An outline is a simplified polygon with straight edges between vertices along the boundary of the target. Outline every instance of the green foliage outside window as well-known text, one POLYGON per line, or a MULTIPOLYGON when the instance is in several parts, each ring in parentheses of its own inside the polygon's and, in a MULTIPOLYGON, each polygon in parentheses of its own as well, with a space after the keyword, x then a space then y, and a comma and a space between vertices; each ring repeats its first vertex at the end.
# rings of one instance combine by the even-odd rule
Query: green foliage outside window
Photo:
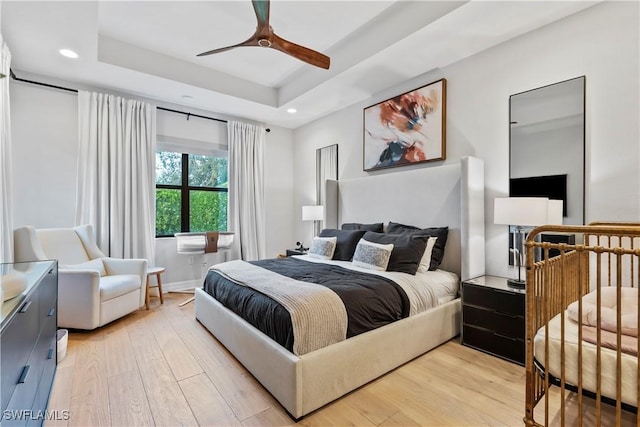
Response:
POLYGON ((190 231, 209 231, 218 230, 227 231, 227 193, 223 192, 197 191, 190 191, 190 231))
POLYGON ((169 236, 181 231, 181 211, 180 190, 168 189, 156 189, 156 235, 161 236, 169 236))
POLYGON ((185 155, 173 152, 157 151, 156 159, 156 236, 171 236, 178 232, 193 231, 227 231, 227 205, 228 171, 226 158, 191 154, 185 155), (187 203, 188 213, 188 218, 182 218, 182 203, 187 203), (183 162, 188 165, 188 171, 183 171, 183 162), (187 182, 183 187, 183 180, 187 182))

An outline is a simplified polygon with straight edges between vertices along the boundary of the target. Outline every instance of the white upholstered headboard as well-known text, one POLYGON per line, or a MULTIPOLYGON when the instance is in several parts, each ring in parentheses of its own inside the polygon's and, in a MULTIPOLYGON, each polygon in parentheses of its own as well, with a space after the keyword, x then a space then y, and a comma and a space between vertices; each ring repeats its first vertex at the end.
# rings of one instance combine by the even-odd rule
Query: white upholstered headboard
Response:
POLYGON ((464 280, 484 274, 485 259, 484 250, 484 162, 478 158, 466 157, 461 159, 460 164, 409 170, 399 170, 389 173, 348 180, 327 181, 326 219, 325 228, 338 228, 340 224, 347 222, 371 223, 391 221, 425 228, 430 227, 449 226, 449 231, 444 259, 440 268, 457 273, 464 280))

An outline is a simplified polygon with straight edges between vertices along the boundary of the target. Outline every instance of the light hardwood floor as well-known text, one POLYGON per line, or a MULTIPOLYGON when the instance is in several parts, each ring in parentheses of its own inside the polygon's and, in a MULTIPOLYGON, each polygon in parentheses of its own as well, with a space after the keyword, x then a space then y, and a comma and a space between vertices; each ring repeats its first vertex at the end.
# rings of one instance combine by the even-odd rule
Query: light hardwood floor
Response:
MULTIPOLYGON (((53 411, 69 411, 69 421, 48 421, 44 425, 94 426, 177 425, 244 426, 284 426, 296 424, 272 397, 194 317, 193 304, 177 307, 186 296, 168 294, 162 306, 157 299, 151 299, 151 310, 140 310, 94 332, 70 332, 67 356, 58 366, 48 408, 53 411)), ((524 368, 460 345, 458 339, 454 339, 303 418, 298 424, 305 426, 520 426, 524 412, 524 368)))

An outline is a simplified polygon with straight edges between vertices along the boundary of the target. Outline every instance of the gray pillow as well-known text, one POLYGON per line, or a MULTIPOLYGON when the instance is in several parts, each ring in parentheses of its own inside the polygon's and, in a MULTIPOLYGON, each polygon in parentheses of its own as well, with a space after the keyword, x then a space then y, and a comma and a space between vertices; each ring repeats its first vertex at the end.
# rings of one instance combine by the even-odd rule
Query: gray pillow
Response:
POLYGON ((387 229, 387 233, 398 234, 403 234, 424 235, 432 237, 438 237, 432 251, 431 261, 429 269, 432 271, 437 269, 441 263, 443 258, 448 234, 448 227, 434 227, 422 229, 414 226, 401 224, 392 222, 389 222, 387 229))
POLYGON ((386 245, 369 242, 363 238, 358 243, 354 254, 352 263, 357 266, 378 271, 385 271, 387 268, 391 254, 395 245, 391 244, 386 244, 386 245))
POLYGON ((337 237, 315 237, 312 243, 308 253, 309 256, 315 258, 328 260, 332 259, 336 246, 337 237))
POLYGON ((347 230, 325 229, 320 232, 320 237, 335 237, 337 238, 335 251, 332 260, 338 260, 351 261, 357 245, 360 240, 366 232, 365 230, 347 230))
POLYGON ((370 242, 382 244, 394 244, 393 250, 387 267, 387 271, 395 271, 415 275, 418 269, 426 248, 429 237, 425 235, 397 234, 367 232, 363 238, 370 242))
POLYGON ((363 230, 376 232, 383 233, 383 223, 373 223, 369 224, 357 223, 344 223, 341 227, 342 230, 363 230))

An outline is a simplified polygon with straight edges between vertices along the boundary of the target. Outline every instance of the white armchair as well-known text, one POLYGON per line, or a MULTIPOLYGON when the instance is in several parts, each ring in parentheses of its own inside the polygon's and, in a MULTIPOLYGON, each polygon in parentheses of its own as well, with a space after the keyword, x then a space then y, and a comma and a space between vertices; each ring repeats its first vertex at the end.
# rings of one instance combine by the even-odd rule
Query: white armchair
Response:
POLYGON ((84 225, 67 229, 36 229, 30 226, 14 229, 14 257, 16 261, 28 261, 58 259, 59 268, 58 303, 58 325, 61 327, 90 330, 106 324, 138 309, 145 304, 147 259, 118 259, 107 257, 98 248, 91 225, 84 225))

